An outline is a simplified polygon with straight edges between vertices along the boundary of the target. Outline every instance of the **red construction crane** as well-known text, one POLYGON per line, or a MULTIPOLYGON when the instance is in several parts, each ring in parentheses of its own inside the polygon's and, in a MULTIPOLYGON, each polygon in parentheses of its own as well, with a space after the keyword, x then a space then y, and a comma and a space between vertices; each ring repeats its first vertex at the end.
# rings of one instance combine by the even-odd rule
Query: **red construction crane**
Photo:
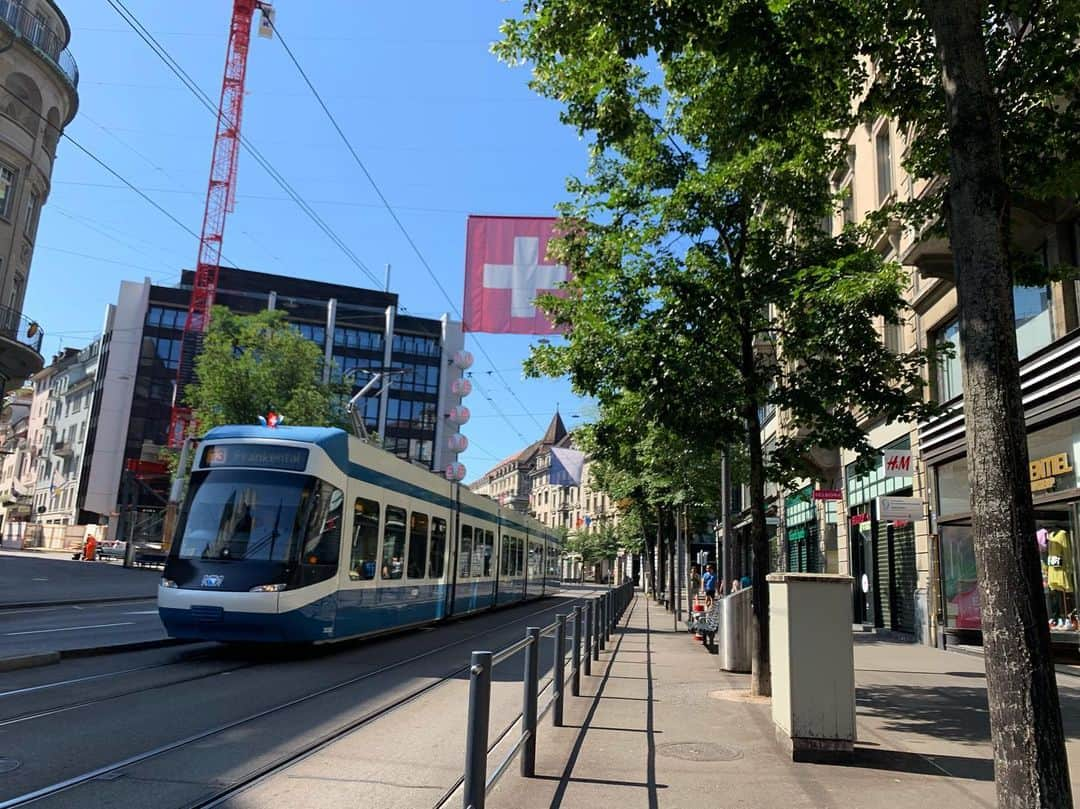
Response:
POLYGON ((184 390, 193 378, 194 360, 201 350, 216 292, 226 216, 233 210, 235 199, 235 184, 248 53, 255 10, 261 11, 260 35, 270 36, 273 29, 273 9, 271 4, 262 0, 235 0, 229 35, 202 231, 190 303, 183 333, 168 436, 169 447, 181 447, 193 421, 191 409, 183 403, 184 390))

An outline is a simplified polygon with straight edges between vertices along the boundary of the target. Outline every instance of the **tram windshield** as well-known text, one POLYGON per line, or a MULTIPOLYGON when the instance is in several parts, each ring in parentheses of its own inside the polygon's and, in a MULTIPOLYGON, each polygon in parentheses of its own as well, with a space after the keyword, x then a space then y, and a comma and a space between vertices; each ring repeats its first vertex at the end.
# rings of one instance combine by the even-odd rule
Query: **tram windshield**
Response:
POLYGON ((181 533, 178 558, 228 561, 243 560, 290 561, 299 551, 299 544, 306 531, 307 511, 318 480, 310 476, 270 471, 235 470, 213 470, 193 472, 181 522, 181 533))

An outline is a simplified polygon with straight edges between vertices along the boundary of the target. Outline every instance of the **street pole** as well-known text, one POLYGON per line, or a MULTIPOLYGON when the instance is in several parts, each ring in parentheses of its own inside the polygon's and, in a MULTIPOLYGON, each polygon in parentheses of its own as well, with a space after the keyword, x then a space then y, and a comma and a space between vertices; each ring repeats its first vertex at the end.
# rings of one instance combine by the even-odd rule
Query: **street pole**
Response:
POLYGON ((730 493, 731 487, 729 453, 726 449, 722 454, 721 463, 721 493, 722 543, 720 547, 720 568, 722 572, 721 583, 725 589, 730 586, 731 574, 732 535, 730 499, 730 493))

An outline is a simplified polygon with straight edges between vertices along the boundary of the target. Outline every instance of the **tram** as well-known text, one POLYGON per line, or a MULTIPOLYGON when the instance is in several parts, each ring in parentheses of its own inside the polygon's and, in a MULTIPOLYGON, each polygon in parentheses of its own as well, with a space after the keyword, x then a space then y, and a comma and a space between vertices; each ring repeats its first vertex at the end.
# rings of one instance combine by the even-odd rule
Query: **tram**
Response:
POLYGON ((229 426, 211 429, 198 444, 186 495, 158 591, 158 611, 168 634, 176 638, 236 642, 326 642, 394 631, 549 595, 559 587, 559 537, 536 520, 514 512, 339 430, 330 428, 229 426))

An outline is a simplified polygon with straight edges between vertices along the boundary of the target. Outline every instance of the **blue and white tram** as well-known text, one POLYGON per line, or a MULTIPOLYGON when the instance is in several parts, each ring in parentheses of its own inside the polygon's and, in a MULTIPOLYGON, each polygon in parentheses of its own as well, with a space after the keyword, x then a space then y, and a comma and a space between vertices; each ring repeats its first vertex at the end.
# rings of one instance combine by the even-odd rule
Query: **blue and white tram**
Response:
POLYGON ((329 428, 229 426, 209 430, 197 448, 189 484, 158 593, 158 611, 170 637, 237 642, 320 642, 382 633, 543 596, 558 588, 559 538, 542 524, 337 430, 329 428))

